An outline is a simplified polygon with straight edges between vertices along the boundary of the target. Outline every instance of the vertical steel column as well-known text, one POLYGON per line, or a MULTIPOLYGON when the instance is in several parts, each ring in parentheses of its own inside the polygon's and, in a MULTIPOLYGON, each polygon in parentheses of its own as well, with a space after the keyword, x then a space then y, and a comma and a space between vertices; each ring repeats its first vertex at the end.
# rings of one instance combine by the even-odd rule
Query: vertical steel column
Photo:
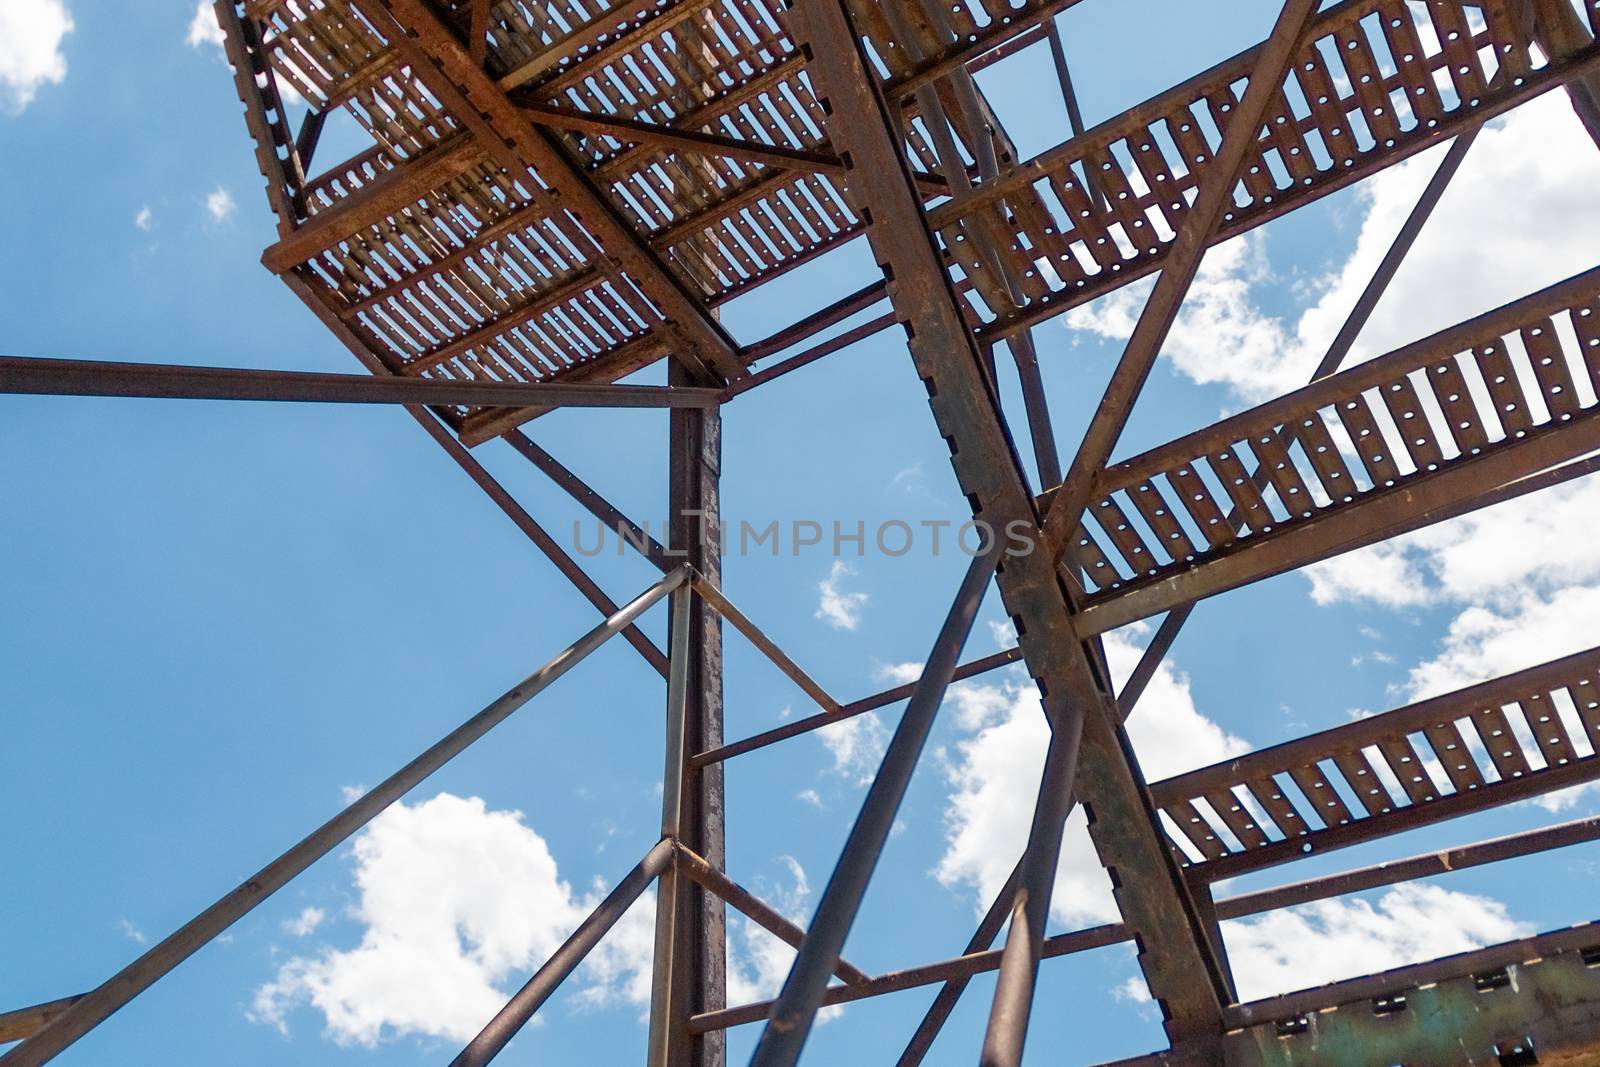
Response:
MULTIPOLYGON (((722 458, 720 409, 702 409, 684 417, 674 414, 670 420, 669 479, 670 518, 667 547, 677 560, 686 560, 712 587, 721 587, 720 463, 722 458)), ((685 1024, 689 1015, 726 1008, 725 908, 722 900, 687 879, 679 891, 676 951, 683 983, 682 1013, 674 1017, 669 1062, 673 1067, 722 1067, 726 1058, 726 1034, 689 1035, 685 1024)), ((686 679, 685 752, 695 753, 723 744, 722 619, 697 596, 689 607, 686 679)), ((718 764, 686 769, 680 838, 684 845, 719 869, 726 869, 723 768, 718 764)), ((670 385, 703 384, 675 361, 669 364, 670 385)))
MULTIPOLYGON (((682 926, 686 925, 683 902, 689 882, 678 869, 675 854, 673 864, 660 873, 657 892, 651 1005, 647 1043, 647 1067, 663 1067, 684 1052, 678 1033, 681 1020, 688 1016, 689 977, 694 973, 694 954, 682 950, 682 926)), ((672 602, 669 645, 670 667, 666 704, 661 835, 665 841, 677 842, 684 828, 685 764, 689 674, 692 631, 690 619, 694 593, 687 585, 675 591, 672 602)))

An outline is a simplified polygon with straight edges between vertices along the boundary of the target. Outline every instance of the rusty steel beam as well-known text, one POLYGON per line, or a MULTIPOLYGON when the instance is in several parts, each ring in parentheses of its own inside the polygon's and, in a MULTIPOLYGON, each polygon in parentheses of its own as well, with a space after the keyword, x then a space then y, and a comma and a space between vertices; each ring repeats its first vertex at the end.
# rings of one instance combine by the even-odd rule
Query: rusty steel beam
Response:
POLYGON ((689 572, 687 566, 668 574, 556 656, 333 817, 95 989, 74 1002, 40 1030, 0 1058, 7 1067, 36 1067, 54 1058, 204 946, 357 831, 561 677, 659 601, 688 583, 689 572))
MULTIPOLYGON (((1077 768, 1077 791, 1094 812, 1091 830, 1104 863, 1115 870, 1119 907, 1142 937, 1141 965, 1156 996, 1167 1008, 1173 1037, 1219 1033, 1223 982, 1173 858, 1160 840, 1126 740, 1073 624, 1068 601, 1049 561, 1037 553, 1005 560, 998 579, 1007 614, 1018 620, 1023 652, 1036 679, 1058 744, 1051 792, 1042 793, 1023 881, 1011 915, 1014 968, 1001 998, 1013 1047, 1020 1050, 1073 770, 1077 768)), ((830 115, 829 136, 837 151, 852 161, 847 192, 872 219, 866 234, 889 282, 887 290, 900 321, 908 324, 912 359, 929 392, 935 418, 950 446, 957 477, 977 517, 999 531, 1014 521, 1034 530, 1038 521, 994 395, 898 149, 893 116, 877 91, 847 14, 835 0, 803 0, 791 10, 790 27, 811 58, 808 69, 830 115)))
MULTIPOLYGON (((1600 840, 1600 815, 1534 830, 1217 900, 1216 911, 1222 919, 1237 919, 1297 905, 1600 840)), ((998 969, 1000 951, 983 949, 998 929, 991 909, 964 955, 872 977, 857 985, 830 985, 823 1003, 830 1005, 843 1004, 933 984, 962 987, 974 976, 998 969)), ((1045 941, 1043 958, 1056 958, 1130 941, 1133 935, 1122 923, 1110 923, 1052 936, 1045 941)), ((697 1017, 691 1025, 702 1031, 745 1025, 766 1018, 774 1002, 768 999, 697 1017)), ((917 1067, 936 1033, 940 1022, 935 1009, 955 1003, 942 992, 897 1067, 917 1067)))
MULTIPOLYGON (((688 755, 722 744, 724 732, 723 618, 702 593, 688 597, 683 617, 674 614, 670 639, 678 646, 681 626, 686 692, 682 709, 682 746, 671 764, 681 779, 678 841, 718 868, 726 869, 725 786, 722 765, 700 766, 689 762, 688 755)), ((665 1040, 650 1051, 663 1054, 667 1067, 723 1067, 727 1059, 724 1035, 696 1035, 687 1029, 691 1014, 723 1008, 727 1002, 726 911, 718 899, 699 885, 687 883, 672 871, 673 891, 658 907, 666 909, 676 902, 665 1040)), ((668 425, 668 549, 672 556, 686 560, 701 588, 719 589, 722 581, 721 508, 722 419, 719 408, 674 412, 668 425)), ((676 362, 668 364, 668 382, 688 382, 692 372, 676 362)))
POLYGON ((732 340, 684 284, 571 159, 554 136, 536 126, 470 56, 425 0, 353 0, 355 6, 386 36, 428 88, 500 165, 515 175, 531 170, 547 185, 549 198, 578 215, 598 245, 594 253, 634 279, 659 307, 664 317, 663 329, 680 342, 673 354, 694 363, 699 371, 733 381, 744 374, 732 340))
POLYGON ((1101 399, 1050 511, 1060 518, 1046 523, 1046 532, 1065 523, 1069 528, 1090 498, 1097 474, 1105 467, 1197 273, 1202 258, 1232 201, 1242 162, 1257 143, 1269 103, 1280 90, 1289 65, 1317 11, 1318 0, 1289 0, 1283 7, 1271 33, 1255 58, 1245 93, 1226 122, 1221 145, 1203 171, 1194 202, 1183 215, 1159 275, 1101 399))
POLYGON ((266 191, 280 237, 292 233, 304 215, 306 180, 297 143, 288 137, 286 121, 269 64, 261 51, 259 28, 236 0, 214 0, 213 11, 223 35, 223 47, 232 69, 236 91, 245 109, 246 122, 254 143, 258 167, 266 183, 266 191))
POLYGON ((378 404, 480 407, 504 406, 653 408, 672 407, 710 408, 720 404, 720 391, 714 388, 595 384, 463 381, 352 374, 0 356, 0 394, 361 404, 378 404))
POLYGON ((521 432, 511 432, 503 435, 508 444, 560 487, 576 502, 604 524, 607 529, 623 539, 664 572, 677 564, 668 557, 667 551, 647 530, 631 520, 548 452, 521 432))
POLYGON ((411 205, 454 178, 459 177, 482 161, 486 152, 466 133, 458 133, 429 149, 425 154, 386 171, 316 214, 263 252, 261 262, 267 269, 282 275, 358 232, 411 205))
POLYGON ((1151 796, 1202 858, 1190 861, 1185 873, 1196 882, 1211 882, 1384 837, 1600 779, 1600 755, 1580 756, 1557 709, 1561 692, 1574 703, 1576 720, 1591 745, 1600 747, 1600 648, 1594 648, 1499 678, 1309 735, 1151 784, 1151 796), (1531 751, 1520 742, 1503 708, 1517 707, 1536 743, 1531 751), (1235 841, 1222 840, 1217 823, 1205 819, 1193 805, 1204 799, 1235 841), (1476 759, 1475 744, 1487 754, 1494 776, 1476 759), (1435 763, 1447 780, 1442 785, 1428 768, 1435 763), (1264 816, 1279 833, 1271 836, 1260 823, 1264 816), (1397 800, 1390 779, 1402 790, 1397 800), (1420 747, 1409 738, 1422 735, 1420 747))
MULTIPOLYGON (((679 1023, 689 1015, 694 979, 692 972, 694 946, 687 930, 687 883, 675 862, 660 872, 655 912, 655 931, 646 1059, 647 1067, 661 1067, 690 1062, 689 1035, 684 1034, 679 1023)), ((685 827, 687 721, 689 717, 691 641, 690 610, 694 597, 687 582, 673 594, 669 635, 671 669, 667 694, 661 834, 665 840, 677 840, 685 827)))
MULTIPOLYGON (((1236 1007, 1229 1012, 1232 1029, 1225 1041, 1225 1062, 1231 1067, 1290 1067, 1312 1063, 1332 1067, 1404 1064, 1408 1067, 1461 1067, 1467 1065, 1586 1067, 1600 1059, 1600 922, 1586 924, 1236 1007)), ((1100 1067, 1181 1067, 1194 1062, 1191 1051, 1181 1048, 1109 1063, 1100 1067)))

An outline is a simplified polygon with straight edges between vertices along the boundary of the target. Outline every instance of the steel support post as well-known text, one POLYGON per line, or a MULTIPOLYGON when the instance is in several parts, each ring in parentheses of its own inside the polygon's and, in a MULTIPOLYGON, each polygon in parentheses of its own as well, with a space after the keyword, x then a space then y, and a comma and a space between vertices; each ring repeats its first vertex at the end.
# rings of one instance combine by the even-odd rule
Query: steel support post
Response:
MULTIPOLYGON (((720 492, 721 420, 718 408, 676 412, 670 419, 668 557, 686 560, 705 584, 721 588, 720 492)), ((726 951, 725 908, 721 899, 687 878, 680 880, 675 928, 675 975, 682 991, 668 1036, 669 1067, 721 1067, 727 1058, 723 1034, 692 1035, 686 1026, 689 1016, 726 1006, 726 951)), ((684 749, 689 755, 722 745, 723 734, 722 618, 702 597, 694 597, 688 609, 684 749)), ((683 845, 719 869, 726 869, 723 768, 720 764, 702 765, 684 763, 680 839, 683 845)), ((692 373, 674 361, 668 365, 669 383, 688 386, 692 373)))
MULTIPOLYGON (((679 928, 683 917, 682 897, 688 882, 678 870, 675 856, 673 865, 660 874, 657 893, 651 1003, 647 1044, 647 1067, 665 1067, 682 1044, 675 1031, 679 1020, 687 1016, 687 980, 692 967, 692 954, 684 954, 679 928)), ((670 669, 666 703, 661 834, 664 840, 676 842, 683 828, 687 705, 691 637, 690 614, 694 597, 687 585, 674 593, 670 625, 670 669)))
MULTIPOLYGON (((888 280, 887 292, 908 335, 911 355, 975 518, 1000 531, 1037 531, 1038 514, 1029 500, 1021 466, 927 219, 922 211, 895 138, 893 122, 847 12, 837 0, 799 0, 789 13, 789 28, 808 56, 808 70, 829 117, 829 138, 850 165, 847 192, 867 222, 867 236, 888 280)), ((1118 905, 1141 941, 1140 963, 1155 998, 1164 1005, 1172 1038, 1221 1037, 1222 978, 1175 862, 1160 836, 1131 751, 1117 721, 1105 680, 1099 676, 1073 622, 1071 605, 1047 552, 1038 551, 1005 559, 997 579, 1007 612, 1017 623, 1021 645, 1053 730, 1069 736, 1082 728, 1077 794, 1091 811, 1091 833, 1103 864, 1114 870, 1118 905)), ((1018 1003, 1004 1011, 1020 1043, 1030 1006, 1018 1003)), ((1051 884, 1036 885, 1027 906, 1047 911, 1051 884)), ((1074 767, 1063 765, 1050 786, 1071 792, 1074 767)), ((1036 843, 1054 856, 1061 828, 1058 824, 1036 843)), ((1042 946, 1019 937, 1031 970, 1042 946)))

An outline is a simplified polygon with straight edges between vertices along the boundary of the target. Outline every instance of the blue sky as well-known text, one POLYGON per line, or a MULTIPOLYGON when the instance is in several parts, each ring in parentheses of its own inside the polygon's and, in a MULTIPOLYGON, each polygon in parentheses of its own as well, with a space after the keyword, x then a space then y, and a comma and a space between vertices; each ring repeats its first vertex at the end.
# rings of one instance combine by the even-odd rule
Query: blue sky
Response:
MULTIPOLYGON (((402 411, 335 407, 0 397, 0 705, 6 720, 0 799, 10 830, 0 903, 0 1008, 88 989, 337 810, 346 789, 375 783, 594 623, 594 612, 402 411)), ((62 1062, 437 1063, 655 839, 663 685, 626 645, 616 641, 422 787, 355 844, 341 848, 62 1057, 62 1062)), ((7 354, 346 371, 356 365, 257 260, 274 233, 228 71, 189 1, 0 0, 0 224, 0 348, 7 354)), ((1600 548, 1576 531, 1600 518, 1600 490, 1578 483, 1386 547, 1228 594, 1200 607, 1130 727, 1151 778, 1589 646, 1600 631, 1600 548)), ((1211 253, 1122 449, 1147 447, 1295 384, 1314 364, 1437 158, 1429 154, 1211 253)), ((888 332, 738 399, 726 409, 724 506, 731 521, 962 519, 964 508, 900 338, 888 332)), ((1021 680, 1001 673, 962 688, 947 705, 846 954, 868 972, 955 955, 1023 837, 1041 723, 1021 680)), ((1372 355, 1593 265, 1600 239, 1600 159, 1557 94, 1486 132, 1368 330, 1354 358, 1372 355)), ((1229 927, 1236 969, 1257 993, 1304 983, 1282 953, 1321 960, 1327 978, 1590 918, 1581 895, 1530 889, 1594 878, 1600 851, 1593 845, 1229 927)), ((957 553, 834 559, 827 548, 728 560, 727 593, 839 699, 893 685, 924 655, 966 563, 957 553)), ((823 884, 897 707, 850 727, 744 756, 728 765, 730 873, 803 921, 823 884)), ((1272 4, 1079 4, 1060 21, 1088 121, 1097 121, 1262 37, 1272 4), (1137 68, 1094 43, 1136 30, 1148 37, 1137 68)), ((642 907, 502 1058, 504 1063, 615 1062, 643 1047, 638 977, 648 965, 648 911, 642 907)), ((1081 1063, 1134 1054, 1162 1043, 1126 950, 1108 949, 1045 965, 1033 1048, 1054 1037, 1081 1063)), ((533 436, 628 513, 660 523, 665 511, 666 417, 656 412, 567 412, 534 423, 533 436)), ((1075 443, 1138 308, 1139 288, 1042 326, 1037 337, 1062 445, 1075 443)), ((1600 792, 1483 814, 1252 878, 1254 887, 1600 811, 1600 792)), ((756 339, 868 279, 865 249, 854 245, 726 308, 726 323, 743 342, 756 339)), ((816 1062, 895 1056, 932 994, 923 990, 855 1005, 814 1032, 816 1062)), ((1035 47, 982 79, 1026 155, 1059 140, 1065 128, 1044 51, 1035 47)), ((730 634, 727 735, 739 737, 813 710, 801 692, 730 634)), ((507 447, 488 444, 477 453, 541 522, 568 540, 579 510, 507 447)), ((1055 929, 1108 918, 1083 835, 1069 837, 1055 929)), ((731 948, 740 994, 770 991, 785 955, 734 920, 731 948)), ((928 1062, 970 1062, 991 986, 977 980, 928 1062)), ((651 581, 649 565, 607 553, 587 565, 619 601, 651 581)), ((1004 641, 993 596, 967 650, 979 656, 1004 641)), ((1114 664, 1129 661, 1146 636, 1133 628, 1110 637, 1114 664)), ((734 1060, 748 1056, 754 1028, 733 1034, 734 1060)))

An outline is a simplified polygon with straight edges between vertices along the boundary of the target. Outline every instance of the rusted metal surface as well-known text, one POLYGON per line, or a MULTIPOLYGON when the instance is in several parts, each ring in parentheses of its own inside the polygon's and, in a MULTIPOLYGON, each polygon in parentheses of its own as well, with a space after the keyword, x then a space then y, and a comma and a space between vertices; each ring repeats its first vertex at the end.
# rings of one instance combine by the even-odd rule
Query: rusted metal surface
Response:
POLYGON ((1210 881, 1287 862, 1600 778, 1600 649, 1592 649, 1492 681, 1353 722, 1153 784, 1150 788, 1189 877, 1210 881))
MULTIPOLYGON (((1040 685, 1054 733, 1069 750, 1082 732, 1081 760, 1071 750, 1061 753, 1056 791, 1042 791, 1030 853, 1011 919, 1011 941, 1023 948, 1019 979, 1001 995, 1011 1042, 1019 1054, 1060 838, 1061 823, 1046 812, 1054 806, 1063 817, 1076 763, 1078 792, 1094 809, 1091 831, 1106 866, 1142 872, 1139 878, 1116 878, 1122 914, 1142 933, 1141 963, 1155 996, 1165 1004, 1175 1038, 1219 1028, 1220 976, 1208 954, 1185 887, 1156 839, 1153 817, 1133 767, 1131 751, 1107 708, 1110 700, 1081 645, 1052 565, 1039 553, 1006 560, 998 579, 1007 612, 1020 621, 1023 654, 1040 685)), ((837 149, 855 162, 847 183, 858 201, 869 206, 875 222, 867 231, 874 252, 889 279, 888 293, 902 322, 915 324, 908 343, 941 432, 950 444, 955 472, 976 516, 1001 531, 1012 521, 1034 529, 1038 522, 992 390, 911 187, 903 158, 896 147, 891 116, 865 77, 858 39, 835 0, 806 0, 791 12, 791 27, 811 48, 813 76, 831 108, 830 134, 837 149), (801 11, 815 22, 800 26, 801 11)))
MULTIPOLYGON (((1584 1066, 1595 1063, 1600 1028, 1600 924, 1589 924, 1295 994, 1240 1006, 1231 1013, 1236 1027, 1225 1039, 1228 1067, 1365 1067, 1377 1064, 1403 1064, 1414 1067, 1512 1067, 1523 1064, 1584 1066)), ((1106 1064, 1101 1067, 1171 1067, 1188 1061, 1178 1050, 1106 1064)))
MULTIPOLYGON (((1085 130, 1054 17, 1077 0, 795 0, 461 0, 218 0, 217 15, 279 234, 262 258, 373 377, 0 360, 0 391, 400 403, 608 620, 549 669, 553 678, 601 639, 621 632, 668 681, 662 842, 497 1018, 459 1062, 487 1062, 651 879, 660 879, 649 1062, 667 1067, 724 1067, 725 1028, 773 1017, 757 1062, 792 1064, 816 1007, 942 983, 899 1062, 919 1064, 973 974, 999 972, 981 1062, 1019 1063, 1040 960, 1131 940, 1174 1047, 1138 1063, 1308 1064, 1591 1063, 1600 1053, 1600 935, 1590 926, 1252 1003, 1235 1003, 1219 922, 1600 838, 1599 817, 1213 900, 1214 881, 1600 778, 1600 651, 1593 650, 1146 786, 1121 725, 1199 599, 1592 472, 1600 455, 1600 267, 1349 370, 1334 374, 1478 128, 1539 94, 1563 87, 1590 133, 1600 133, 1600 0, 1351 0, 1286 3, 1269 40, 1085 130), (941 641, 924 681, 841 704, 722 593, 719 547, 722 404, 898 323, 975 519, 1044 534, 1048 551, 998 561, 997 582, 1020 647, 956 666, 957 640, 941 641), (1454 136, 1455 145, 1308 386, 1118 463, 1107 462, 1205 250, 1454 136), (961 956, 871 977, 839 959, 844 938, 944 685, 1024 659, 1053 735, 1026 852, 961 956), (910 697, 906 721, 808 934, 726 876, 722 761, 910 697), (661 545, 516 428, 549 410, 583 405, 670 406, 667 545, 661 545), (1062 479, 1031 326, 1159 270, 1155 293, 1067 478, 1062 479), (623 530, 666 575, 644 600, 674 595, 669 657, 634 625, 642 600, 620 608, 467 449, 501 436, 595 516, 623 530), (715 308, 863 235, 884 276, 742 348, 719 323, 715 308), (730 744, 722 738, 722 622, 726 620, 808 694, 820 712, 730 744), (1023 161, 971 73, 1029 49, 1054 67, 1071 123, 1058 145, 1023 161), (1123 921, 1045 937, 1065 814, 1082 800, 1123 921), (798 963, 780 1002, 726 1006, 725 906, 731 904, 798 948, 798 963), (1030 491, 994 377, 998 342, 1016 357, 1027 427, 1047 494, 1030 491), (1097 634, 1168 612, 1130 681, 1114 694, 1097 634), (306 169, 333 111, 343 108, 372 144, 316 176, 306 169), (667 388, 613 385, 668 356, 667 388), (311 110, 295 137, 283 111, 291 89, 311 110), (886 298, 893 310, 844 328, 886 298)), ((27 1039, 3 1063, 44 1063, 506 713, 531 679, 96 991, 0 1015, 0 1034, 27 1039)), ((970 619, 971 587, 950 618, 970 619)))
POLYGON ((1445 507, 1600 448, 1598 409, 1574 387, 1574 378, 1600 379, 1600 269, 1596 269, 1117 464, 1101 474, 1066 551, 1084 593, 1083 629, 1095 633, 1343 551, 1371 532, 1445 507), (1253 475, 1264 468, 1271 485, 1258 490, 1253 475), (1446 422, 1427 414, 1435 404, 1446 422))
MULTIPOLYGON (((668 491, 669 519, 668 548, 679 558, 687 560, 694 574, 690 587, 700 591, 688 605, 685 728, 681 768, 684 796, 680 842, 718 868, 727 869, 724 767, 691 763, 687 757, 723 741, 723 617, 705 595, 705 590, 720 591, 722 576, 721 539, 722 416, 719 409, 681 411, 669 419, 668 491)), ((720 899, 697 884, 683 886, 672 964, 681 980, 672 1017, 667 1060, 673 1067, 721 1067, 727 1058, 723 1035, 693 1035, 686 1025, 691 1014, 722 1008, 726 1003, 726 915, 720 899)), ((669 382, 687 383, 690 372, 675 363, 669 366, 669 382)))
MULTIPOLYGON (((1541 829, 1217 900, 1216 909, 1220 918, 1235 919, 1350 893, 1600 840, 1600 815, 1541 829)), ((937 983, 960 990, 973 976, 998 969, 1001 952, 982 948, 995 936, 1006 909, 990 909, 963 956, 867 978, 863 983, 830 986, 823 1003, 842 1004, 937 983)), ((1055 935, 1044 940, 1043 958, 1049 959, 1130 941, 1132 933, 1120 922, 1055 935)), ((900 1067, 912 1067, 921 1062, 944 1015, 955 1002, 942 992, 899 1062, 900 1067)), ((704 1030, 745 1025, 766 1018, 774 1001, 760 1001, 695 1018, 693 1027, 704 1030)), ((1158 1057, 1135 1062, 1167 1062, 1158 1057)), ((1297 1002, 1308 999, 1307 994, 1295 994, 1297 1002)), ((1014 889, 1016 872, 1007 884, 1014 889)))
POLYGON ((0 393, 19 394, 330 403, 421 405, 455 408, 539 405, 547 407, 716 407, 719 403, 720 391, 712 388, 466 381, 414 379, 360 375, 0 356, 0 393))

